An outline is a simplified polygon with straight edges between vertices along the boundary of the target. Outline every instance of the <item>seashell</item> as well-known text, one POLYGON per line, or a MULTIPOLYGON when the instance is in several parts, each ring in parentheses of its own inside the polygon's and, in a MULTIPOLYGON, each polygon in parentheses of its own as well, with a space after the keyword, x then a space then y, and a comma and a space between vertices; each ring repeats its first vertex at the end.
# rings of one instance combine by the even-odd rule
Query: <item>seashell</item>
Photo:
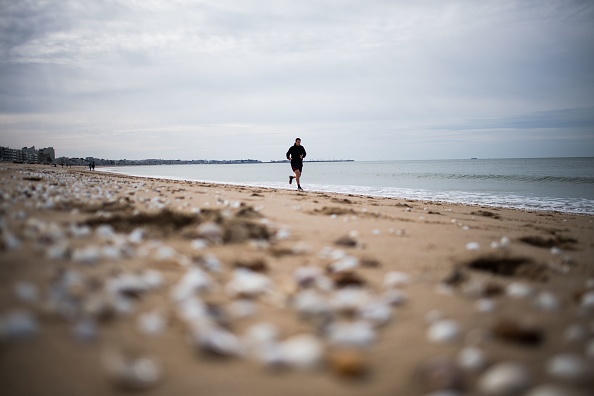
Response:
POLYGON ((176 250, 172 247, 168 246, 159 246, 156 250, 154 255, 155 259, 161 261, 174 260, 177 254, 176 250))
POLYGON ((368 322, 362 321, 356 321, 354 322, 335 322, 330 324, 326 329, 326 336, 330 344, 338 346, 349 347, 367 347, 376 341, 376 333, 372 326, 368 322))
POLYGON ((360 350, 350 349, 341 349, 330 352, 328 359, 329 365, 333 372, 342 377, 355 378, 360 378, 366 375, 370 369, 368 361, 360 350))
POLYGON ((0 340, 21 340, 33 338, 35 336, 39 333, 39 326, 34 316, 27 311, 21 310, 15 310, 0 316, 0 340))
POLYGON ((239 338, 229 331, 218 326, 206 322, 203 324, 200 322, 193 322, 194 327, 192 331, 191 338, 195 345, 200 350, 209 354, 225 357, 231 357, 242 356, 244 353, 244 348, 239 338))
POLYGON ((134 351, 126 351, 114 349, 108 349, 103 354, 103 363, 104 369, 111 381, 118 387, 127 390, 143 390, 151 388, 155 386, 162 381, 163 375, 162 365, 157 358, 146 354, 134 351))
POLYGON ((19 301, 28 303, 35 302, 38 297, 38 291, 37 287, 33 284, 29 282, 17 282, 14 288, 15 295, 19 301))
POLYGON ((145 313, 138 317, 137 326, 140 332, 144 334, 151 335, 158 335, 162 333, 165 329, 167 325, 167 320, 161 312, 157 311, 145 313))
POLYGON ((314 284, 317 278, 323 275, 322 271, 319 267, 309 266, 303 266, 296 269, 293 276, 297 284, 301 287, 307 287, 314 284))
POLYGON ((281 358, 288 366, 301 369, 315 369, 320 365, 324 356, 324 348, 322 342, 316 337, 310 334, 303 334, 290 337, 279 344, 279 350, 281 358))
POLYGON ((86 225, 80 225, 72 224, 69 228, 68 233, 69 231, 70 235, 76 238, 80 238, 87 237, 91 235, 92 231, 91 227, 90 227, 86 225))
POLYGON ((554 356, 547 361, 546 369, 548 374, 558 379, 572 381, 580 381, 585 379, 591 375, 592 371, 591 366, 586 361, 586 360, 579 355, 572 353, 562 353, 554 356))
POLYGON ((110 225, 105 224, 97 227, 95 231, 96 236, 105 240, 112 240, 115 236, 115 232, 114 228, 110 225))
POLYGON ((557 311, 561 307, 561 303, 558 297, 552 293, 547 291, 544 291, 539 293, 536 297, 534 301, 534 307, 544 311, 557 311))
POLYGON ((244 337, 245 341, 249 345, 272 343, 277 342, 279 338, 280 332, 277 326, 271 323, 264 322, 260 322, 253 325, 246 329, 244 337))
POLYGON ((348 256, 343 257, 332 263, 327 267, 330 271, 335 273, 340 272, 345 272, 354 270, 360 266, 360 260, 355 257, 346 255, 348 256))
POLYGON ((130 297, 138 297, 148 289, 147 286, 140 276, 134 274, 128 273, 122 273, 116 277, 109 279, 106 284, 106 290, 113 295, 124 295, 130 297))
POLYGON ((532 288, 528 285, 524 283, 517 282, 513 282, 508 284, 506 288, 506 294, 511 297, 520 298, 525 298, 530 296, 533 292, 532 288))
POLYGON ((359 314, 360 319, 368 321, 376 326, 382 326, 388 323, 392 318, 392 310, 390 306, 386 303, 381 301, 373 301, 368 304, 362 308, 359 314))
POLYGON ((585 293, 584 293, 581 300, 581 306, 585 308, 594 308, 594 291, 590 291, 585 293))
POLYGON ((480 244, 476 242, 470 242, 465 245, 466 249, 470 251, 479 251, 480 249, 480 244))
POLYGON ((481 349, 474 347, 465 347, 458 352, 456 359, 458 366, 465 370, 472 372, 480 372, 486 367, 487 363, 487 358, 485 353, 481 349))
POLYGON ((162 287, 164 282, 163 277, 160 271, 152 269, 149 269, 142 272, 140 276, 141 281, 143 282, 147 289, 152 290, 158 289, 162 287))
POLYGON ((586 396, 586 394, 578 390, 570 388, 557 384, 540 384, 527 392, 523 396, 586 396))
POLYGON ((184 275, 176 285, 172 288, 171 295, 174 300, 181 301, 191 297, 197 292, 201 292, 209 290, 214 287, 214 283, 211 277, 201 269, 197 267, 191 267, 184 275))
POLYGON ((423 363, 419 370, 419 381, 425 390, 432 392, 431 395, 436 394, 441 394, 440 392, 456 391, 464 388, 464 377, 462 372, 451 358, 443 356, 438 356, 423 363))
POLYGON ((95 264, 100 260, 101 256, 101 250, 96 246, 87 246, 87 247, 75 249, 72 253, 72 259, 73 261, 85 264, 95 264))
POLYGON ((342 313, 354 313, 359 311, 370 302, 371 298, 367 291, 358 287, 346 287, 339 290, 332 294, 329 301, 331 307, 336 311, 342 313))
POLYGON ((396 271, 386 273, 383 280, 383 284, 385 288, 390 289, 407 286, 410 282, 410 278, 408 274, 402 272, 396 271))
POLYGON ((208 317, 207 308, 205 304, 199 299, 193 296, 189 296, 189 297, 179 300, 177 308, 177 313, 180 318, 185 321, 188 322, 198 321, 208 317))
POLYGON ((223 236, 224 232, 221 226, 213 222, 206 222, 199 225, 197 229, 197 232, 200 237, 213 243, 220 244, 223 240, 223 236))
POLYGON ((275 239, 280 240, 278 241, 290 239, 289 238, 292 236, 292 233, 290 229, 286 228, 282 228, 278 230, 275 235, 275 239))
POLYGON ((193 241, 192 239, 191 245, 192 249, 197 250, 203 250, 207 248, 209 244, 208 243, 205 239, 194 239, 193 241))
POLYGON ((51 246, 46 249, 46 257, 51 260, 66 260, 69 256, 70 251, 69 246, 65 243, 62 242, 51 246))
POLYGON ((269 291, 273 288, 273 283, 269 277, 263 274, 240 268, 234 271, 233 277, 229 283, 228 281, 226 288, 228 293, 232 296, 251 297, 255 297, 269 291))
POLYGON ((208 254, 203 257, 202 258, 201 263, 208 271, 218 273, 222 272, 223 268, 221 261, 215 255, 211 254, 208 254))
POLYGON ((122 254, 121 249, 115 246, 105 246, 101 248, 100 253, 102 258, 110 260, 119 260, 122 258, 122 254))
POLYGON ((326 298, 320 293, 312 289, 307 289, 296 294, 293 299, 293 307, 298 313, 305 317, 312 317, 325 316, 330 314, 332 308, 326 298))
POLYGON ((479 379, 477 384, 477 388, 481 394, 492 396, 506 396, 520 393, 529 387, 532 381, 531 376, 527 368, 522 364, 514 362, 503 362, 495 365, 488 369, 479 379))
POLYGON ((436 343, 450 343, 455 342, 459 340, 461 336, 461 330, 459 325, 456 321, 449 319, 442 319, 437 321, 430 326, 427 331, 427 337, 429 341, 436 343))
POLYGON ((146 231, 142 228, 135 228, 127 237, 127 241, 133 244, 138 245, 144 242, 146 231))
POLYGON ((402 305, 407 302, 408 298, 406 294, 402 291, 397 289, 393 289, 385 291, 382 297, 385 302, 389 304, 394 306, 398 306, 402 305))

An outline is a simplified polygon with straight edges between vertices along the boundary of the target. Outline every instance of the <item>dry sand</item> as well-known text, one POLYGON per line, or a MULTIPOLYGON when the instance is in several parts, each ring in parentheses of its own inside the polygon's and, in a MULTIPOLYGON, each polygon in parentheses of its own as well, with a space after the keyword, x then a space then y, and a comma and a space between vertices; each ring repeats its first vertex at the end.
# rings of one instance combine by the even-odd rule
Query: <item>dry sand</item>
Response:
POLYGON ((449 387, 464 395, 505 391, 505 385, 488 392, 487 372, 502 362, 517 362, 528 371, 517 387, 522 391, 544 384, 558 384, 561 394, 587 394, 594 386, 594 233, 592 216, 535 212, 405 200, 128 177, 71 168, 0 164, 0 381, 3 395, 95 395, 129 393, 126 386, 140 386, 142 394, 203 395, 421 395, 449 387), (267 340, 268 361, 257 358, 259 349, 248 342, 247 334, 259 322, 276 326, 278 340, 267 340), (242 265, 258 273, 265 286, 253 292, 233 289, 229 284, 242 265), (143 369, 118 375, 117 353, 145 356, 143 369), (202 290, 197 279, 189 296, 179 281, 196 267, 211 280, 211 288, 202 290), (440 318, 459 327, 441 341, 429 340, 428 331, 440 318), (473 363, 470 370, 456 361, 461 351, 482 351, 486 364, 473 363), (322 300, 299 313, 296 303, 306 289, 322 300), (183 314, 184 300, 208 306, 207 316, 183 314), (345 290, 361 292, 361 298, 325 307, 345 290), (302 266, 319 268, 321 273, 299 281, 294 272, 302 266), (345 328, 342 336, 332 333, 333 324, 364 323, 361 331, 345 328), (154 319, 154 335, 139 325, 140 318, 154 319), (224 335, 208 346, 203 338, 220 330, 224 335), (405 297, 405 301, 392 301, 387 320, 384 300, 405 297), (375 307, 370 319, 361 319, 364 310, 375 307), (375 303, 362 303, 365 296, 375 303))

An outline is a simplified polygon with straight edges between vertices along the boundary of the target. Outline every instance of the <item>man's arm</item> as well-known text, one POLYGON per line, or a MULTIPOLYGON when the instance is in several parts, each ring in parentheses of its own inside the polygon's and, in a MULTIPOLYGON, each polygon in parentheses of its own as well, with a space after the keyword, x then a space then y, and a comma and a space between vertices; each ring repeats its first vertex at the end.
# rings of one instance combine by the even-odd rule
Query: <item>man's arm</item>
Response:
POLYGON ((290 158, 291 153, 291 149, 290 147, 286 154, 286 156, 287 160, 291 160, 291 156, 290 158))
POLYGON ((305 148, 302 147, 303 155, 302 153, 302 158, 303 160, 306 156, 306 152, 305 148))

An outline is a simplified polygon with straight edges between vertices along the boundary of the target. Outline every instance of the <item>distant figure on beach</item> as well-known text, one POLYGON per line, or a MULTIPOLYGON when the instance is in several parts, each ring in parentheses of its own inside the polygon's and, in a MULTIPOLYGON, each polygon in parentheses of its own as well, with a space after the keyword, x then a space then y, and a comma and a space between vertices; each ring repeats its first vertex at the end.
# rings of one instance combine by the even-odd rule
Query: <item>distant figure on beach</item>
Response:
POLYGON ((301 138, 296 138, 294 145, 290 147, 286 154, 286 158, 291 161, 291 167, 295 175, 289 176, 289 184, 292 184, 293 179, 295 179, 298 187, 298 191, 303 191, 300 185, 300 179, 302 172, 303 164, 303 160, 306 156, 306 152, 305 148, 301 144, 301 138))
POLYGON ((95 169, 95 165, 94 161, 91 161, 89 164, 89 169, 90 171, 95 169))

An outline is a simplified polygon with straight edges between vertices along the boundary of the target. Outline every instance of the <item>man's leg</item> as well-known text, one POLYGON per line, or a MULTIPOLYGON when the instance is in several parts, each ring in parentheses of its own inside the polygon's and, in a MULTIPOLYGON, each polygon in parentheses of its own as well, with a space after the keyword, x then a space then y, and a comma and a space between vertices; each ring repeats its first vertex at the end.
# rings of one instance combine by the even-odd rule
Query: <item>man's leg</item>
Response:
POLYGON ((301 171, 299 170, 295 170, 295 177, 298 187, 300 187, 300 181, 301 171))

